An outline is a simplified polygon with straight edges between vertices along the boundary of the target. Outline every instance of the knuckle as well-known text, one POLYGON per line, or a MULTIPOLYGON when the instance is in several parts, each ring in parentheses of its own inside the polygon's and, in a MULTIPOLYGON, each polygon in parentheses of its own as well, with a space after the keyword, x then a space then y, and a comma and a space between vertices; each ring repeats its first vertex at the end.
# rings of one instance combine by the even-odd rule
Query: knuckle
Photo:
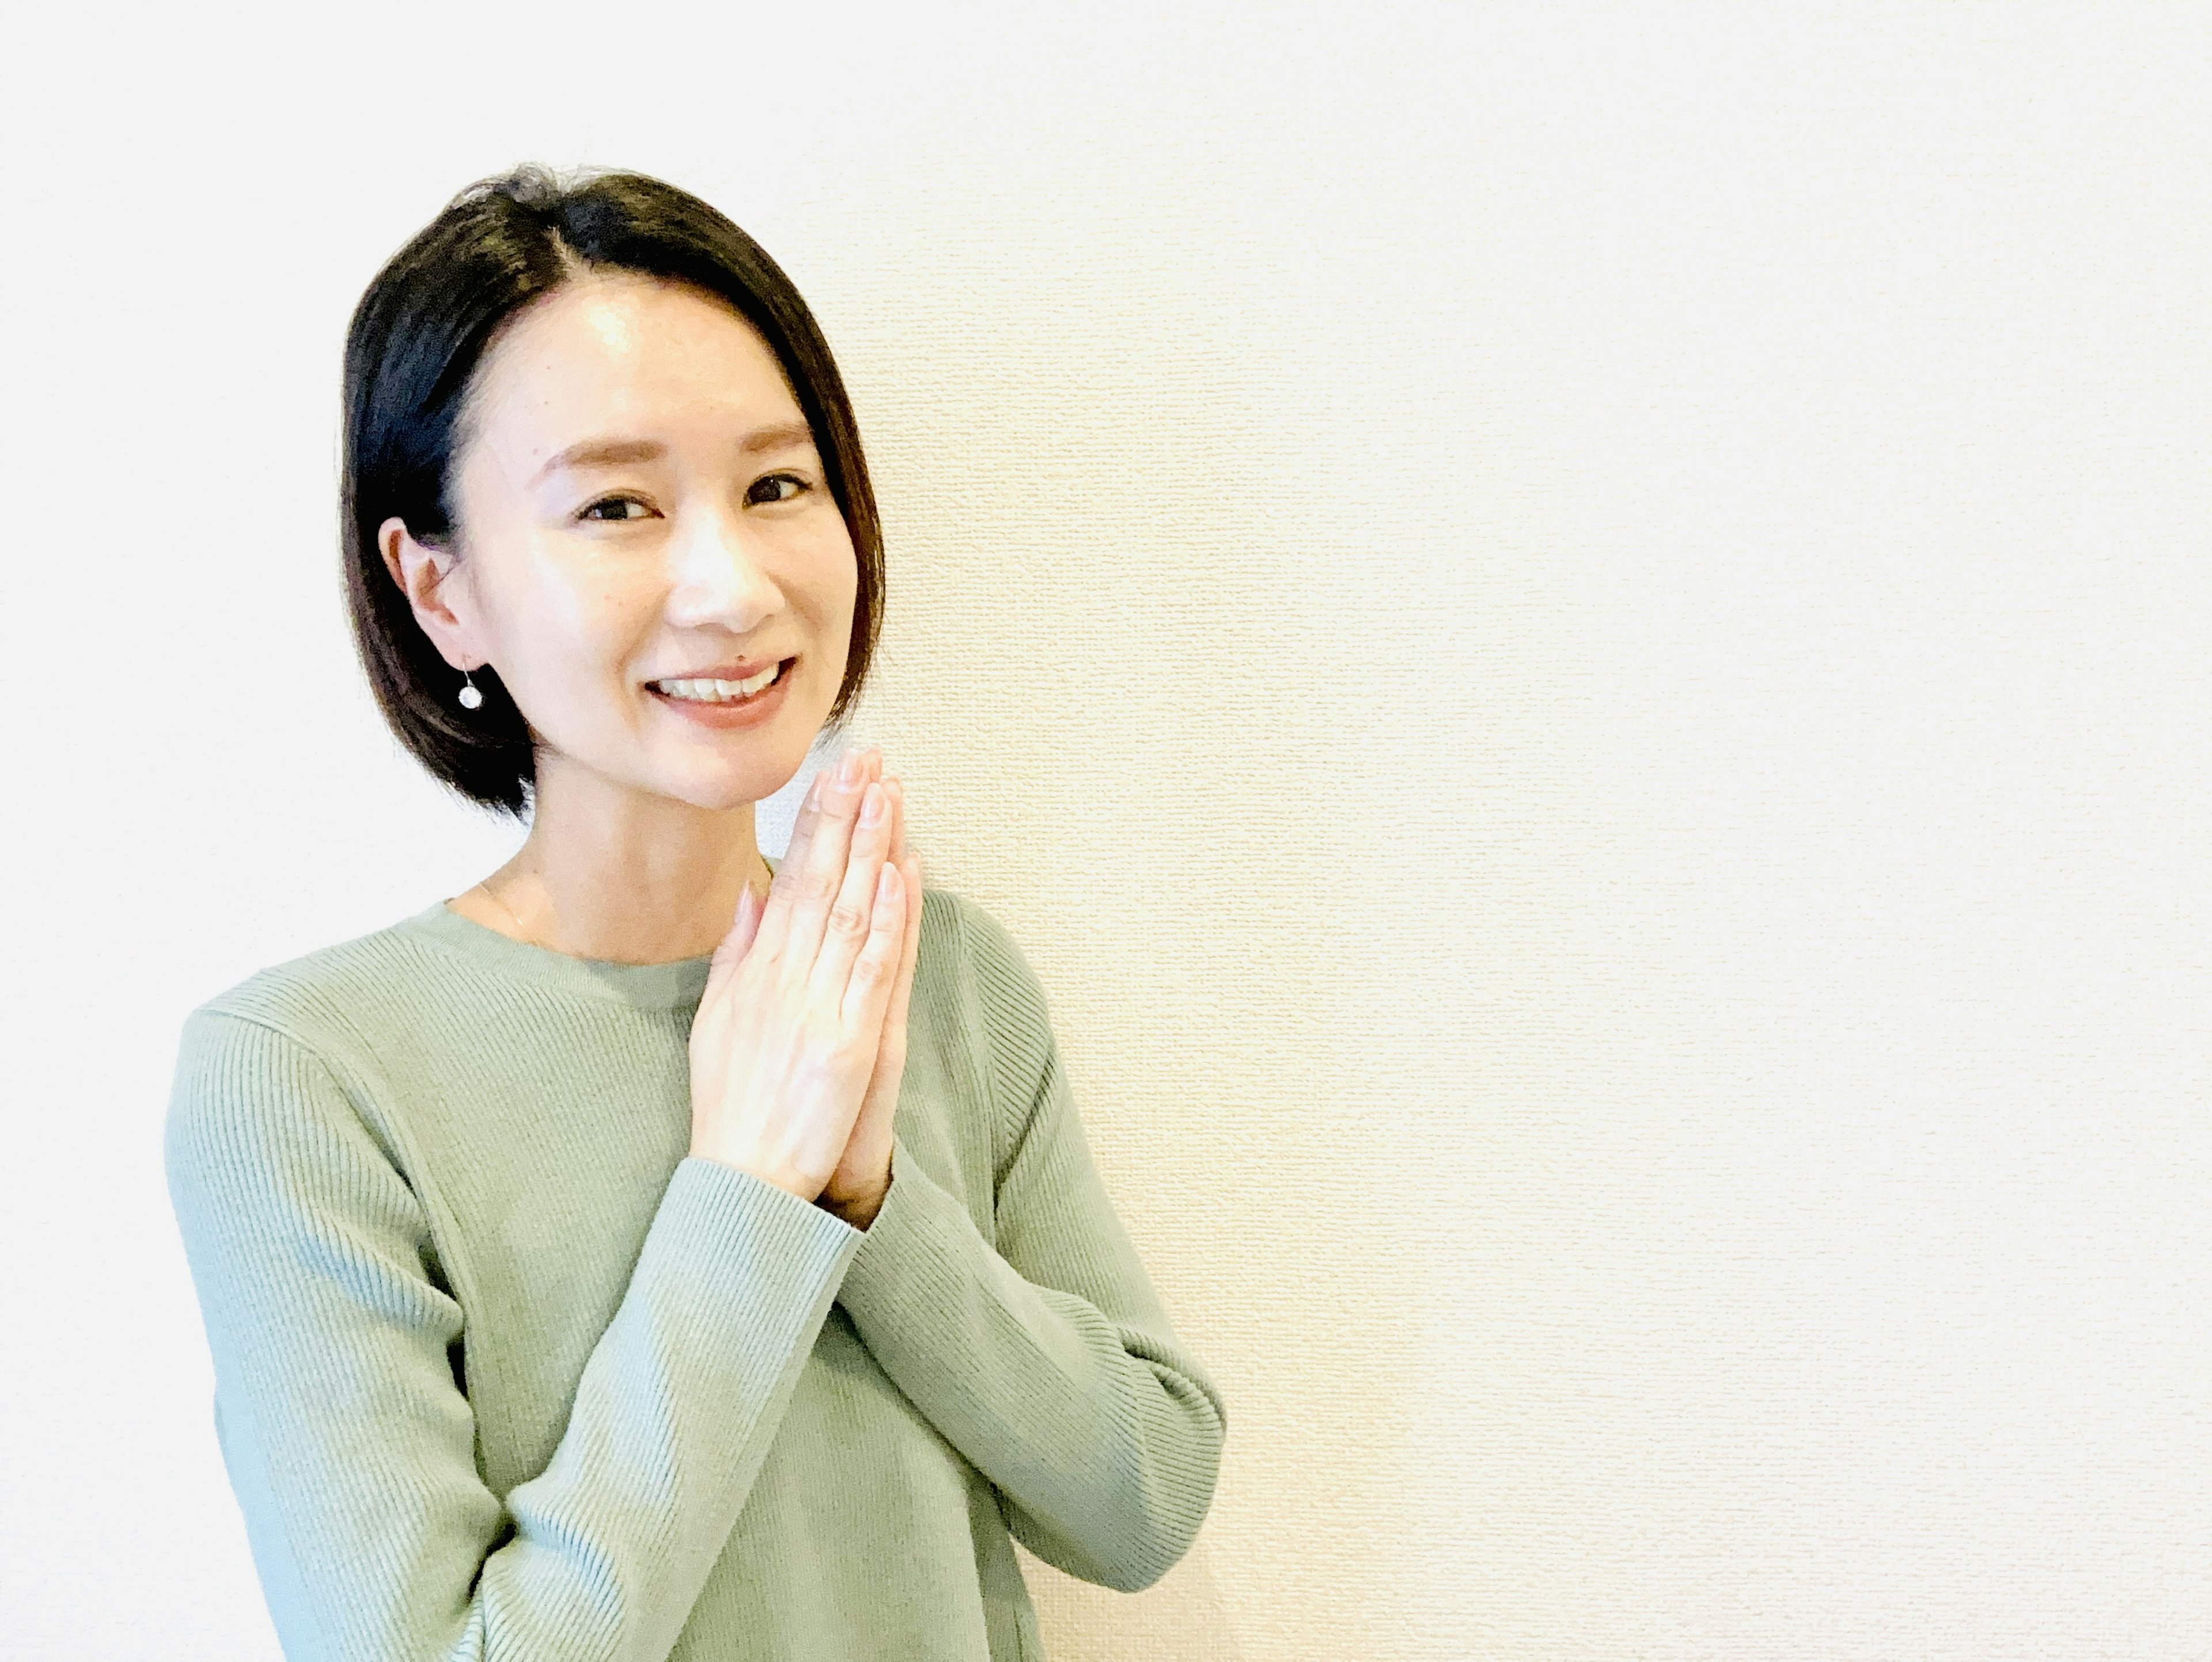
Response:
POLYGON ((796 874, 796 899, 809 904, 828 902, 836 895, 840 886, 839 874, 818 869, 806 869, 796 874))
POLYGON ((870 928, 872 916, 869 910, 848 900, 841 899, 831 910, 830 922, 832 928, 843 934, 856 935, 865 934, 870 928))

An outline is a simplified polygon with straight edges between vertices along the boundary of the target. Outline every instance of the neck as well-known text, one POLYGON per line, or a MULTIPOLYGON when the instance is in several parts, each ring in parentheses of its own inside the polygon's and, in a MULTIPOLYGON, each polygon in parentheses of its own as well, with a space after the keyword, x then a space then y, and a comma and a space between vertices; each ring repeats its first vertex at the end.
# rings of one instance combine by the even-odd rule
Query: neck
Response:
POLYGON ((571 956, 629 964, 660 963, 706 955, 719 945, 733 922, 739 896, 748 884, 764 893, 768 874, 756 841, 754 803, 719 810, 636 792, 588 793, 585 801, 570 789, 544 790, 542 778, 530 833, 518 853, 483 886, 497 904, 488 916, 474 906, 459 909, 506 934, 571 956))

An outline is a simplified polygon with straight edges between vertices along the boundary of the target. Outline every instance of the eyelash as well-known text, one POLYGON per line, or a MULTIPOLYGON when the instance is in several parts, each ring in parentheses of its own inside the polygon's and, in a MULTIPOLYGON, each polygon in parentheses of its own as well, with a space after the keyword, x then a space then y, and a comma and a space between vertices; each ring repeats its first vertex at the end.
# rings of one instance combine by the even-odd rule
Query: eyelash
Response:
MULTIPOLYGON (((802 477, 793 472, 781 472, 764 476, 748 489, 747 500, 750 505, 766 506, 793 500, 811 490, 812 486, 802 477), (790 496, 771 497, 764 501, 754 502, 751 492, 764 484, 788 480, 797 488, 790 496)), ((634 502, 650 508, 642 497, 627 493, 617 493, 594 501, 580 511, 578 517, 587 521, 611 523, 625 523, 638 516, 602 517, 594 513, 598 508, 618 502, 634 502)))
POLYGON ((773 497, 758 505, 769 505, 777 502, 794 500, 811 489, 807 480, 797 473, 789 472, 781 472, 764 476, 748 490, 747 499, 751 501, 751 490, 763 484, 780 480, 788 480, 798 488, 790 497, 773 497))

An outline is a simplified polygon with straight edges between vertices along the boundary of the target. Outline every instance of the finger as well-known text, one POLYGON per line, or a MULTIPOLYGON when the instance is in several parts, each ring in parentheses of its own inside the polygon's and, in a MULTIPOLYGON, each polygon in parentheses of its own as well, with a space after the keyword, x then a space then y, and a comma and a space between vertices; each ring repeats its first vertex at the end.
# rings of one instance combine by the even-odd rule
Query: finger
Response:
POLYGON ((742 891, 731 928, 714 948, 710 962, 708 978, 710 986, 720 984, 745 956, 757 934, 763 904, 749 885, 742 891))
POLYGON ((899 963, 905 910, 898 867, 886 862, 880 865, 869 930, 863 946, 853 964, 839 1009, 847 1032, 880 1033, 884 1009, 890 1000, 899 963))
POLYGON ((871 782, 865 787, 838 894, 829 912, 813 968, 811 989, 823 1002, 834 1007, 840 1001, 872 929, 877 890, 890 836, 890 800, 881 784, 871 782))
POLYGON ((870 760, 865 749, 848 752, 817 777, 815 806, 803 812, 772 892, 760 934, 777 958, 794 965, 797 974, 807 975, 820 951, 833 907, 839 902, 849 855, 854 822, 869 782, 870 760), (854 780, 842 777, 848 761, 853 763, 854 780))
POLYGON ((774 874, 755 931, 755 939, 767 942, 765 950, 775 952, 783 941, 799 874, 805 869, 808 852, 818 832, 824 813, 823 798, 836 764, 833 763, 817 771, 795 819, 785 854, 774 874))
POLYGON ((902 861, 908 851, 906 839, 906 823, 902 782, 894 776, 887 777, 882 782, 892 794, 893 809, 891 855, 892 860, 902 861))
POLYGON ((907 1051, 907 1022, 918 951, 921 891, 918 855, 886 863, 886 869, 897 869, 901 878, 902 926, 890 994, 885 1003, 876 1060, 861 1114, 887 1117, 894 1111, 907 1051))
POLYGON ((902 877, 902 887, 907 897, 904 938, 898 977, 885 1017, 885 1040, 902 1045, 918 954, 923 910, 923 890, 919 856, 911 853, 896 863, 902 877))

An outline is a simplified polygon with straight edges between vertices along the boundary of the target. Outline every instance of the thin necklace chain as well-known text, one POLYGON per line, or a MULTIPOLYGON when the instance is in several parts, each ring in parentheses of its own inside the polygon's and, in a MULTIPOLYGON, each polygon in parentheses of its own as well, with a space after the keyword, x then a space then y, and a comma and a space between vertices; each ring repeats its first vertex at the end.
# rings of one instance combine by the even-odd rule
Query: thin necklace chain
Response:
POLYGON ((528 933, 519 918, 503 901, 489 889, 487 883, 480 882, 477 886, 497 904, 516 924, 519 939, 527 940, 528 933))
MULTIPOLYGON (((481 890, 515 922, 519 938, 529 943, 529 932, 509 906, 489 888, 487 882, 480 881, 477 887, 481 890)), ((761 861, 763 870, 768 874, 769 885, 772 886, 774 875, 773 870, 768 868, 765 857, 757 850, 757 858, 761 861)))

